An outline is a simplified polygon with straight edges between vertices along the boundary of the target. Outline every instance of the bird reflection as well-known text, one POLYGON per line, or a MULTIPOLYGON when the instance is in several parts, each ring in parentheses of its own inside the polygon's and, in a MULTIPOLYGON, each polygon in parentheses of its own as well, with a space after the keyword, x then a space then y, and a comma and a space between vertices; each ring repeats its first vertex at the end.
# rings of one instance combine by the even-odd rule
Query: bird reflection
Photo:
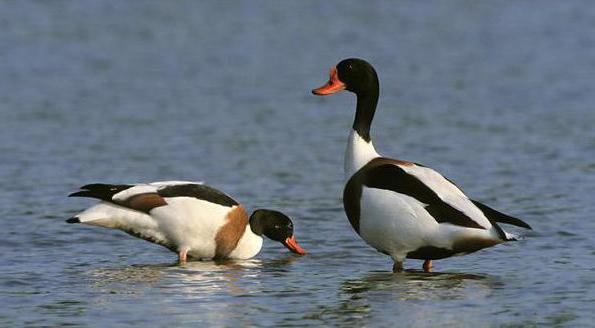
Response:
POLYGON ((198 261, 190 261, 183 265, 177 263, 147 264, 138 264, 130 266, 111 268, 103 268, 94 270, 87 273, 93 282, 94 288, 101 289, 111 294, 131 294, 142 293, 143 287, 150 286, 157 287, 165 291, 170 288, 180 295, 186 295, 194 297, 209 297, 219 292, 223 292, 235 296, 258 293, 262 274, 280 274, 290 270, 289 265, 296 261, 296 256, 289 256, 267 260, 252 259, 246 260, 198 261))
POLYGON ((132 294, 142 292, 144 286, 153 286, 166 289, 173 288, 179 293, 207 295, 228 287, 230 294, 243 293, 235 287, 234 283, 243 277, 258 275, 258 270, 264 263, 259 260, 252 259, 243 261, 227 261, 223 262, 203 261, 188 262, 181 266, 176 263, 150 264, 140 264, 122 267, 97 269, 88 273, 94 283, 94 287, 104 289, 111 293, 125 293, 132 294))
POLYGON ((493 288, 497 287, 498 281, 494 278, 486 275, 462 273, 426 273, 419 271, 409 271, 404 274, 395 274, 387 272, 370 272, 363 277, 358 279, 346 280, 341 287, 341 292, 356 298, 373 297, 374 294, 381 294, 385 297, 389 297, 395 300, 447 300, 477 298, 488 297, 493 288))
MULTIPOLYGON (((400 302, 406 301, 480 299, 488 297, 493 289, 499 288, 501 284, 496 277, 480 274, 454 273, 425 273, 421 271, 408 271, 404 274, 395 274, 388 272, 378 272, 374 271, 367 273, 361 278, 347 280, 342 283, 337 296, 339 303, 319 309, 310 315, 322 320, 332 322, 340 322, 351 325, 366 324, 375 311, 381 311, 385 305, 395 301, 400 302)), ((411 313, 420 309, 414 307, 407 307, 409 316, 424 318, 426 314, 422 311, 418 313, 411 313)), ((394 314, 401 306, 390 311, 394 314)))

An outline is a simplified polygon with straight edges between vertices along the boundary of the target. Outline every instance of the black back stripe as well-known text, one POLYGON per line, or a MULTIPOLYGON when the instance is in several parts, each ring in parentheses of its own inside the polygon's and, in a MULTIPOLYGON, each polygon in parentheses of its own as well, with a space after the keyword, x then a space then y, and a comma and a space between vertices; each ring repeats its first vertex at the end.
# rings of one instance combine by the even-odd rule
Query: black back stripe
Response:
POLYGON ((167 186, 158 190, 158 194, 162 197, 192 197, 225 206, 231 207, 239 204, 234 199, 222 192, 209 186, 197 184, 180 184, 178 185, 167 186))
POLYGON ((445 202, 429 187, 416 177, 408 173, 390 160, 385 158, 377 158, 371 161, 352 177, 360 180, 362 185, 372 188, 388 190, 409 196, 417 200, 422 203, 427 204, 425 208, 432 217, 439 223, 448 223, 459 226, 471 228, 486 229, 477 223, 464 213, 445 202))

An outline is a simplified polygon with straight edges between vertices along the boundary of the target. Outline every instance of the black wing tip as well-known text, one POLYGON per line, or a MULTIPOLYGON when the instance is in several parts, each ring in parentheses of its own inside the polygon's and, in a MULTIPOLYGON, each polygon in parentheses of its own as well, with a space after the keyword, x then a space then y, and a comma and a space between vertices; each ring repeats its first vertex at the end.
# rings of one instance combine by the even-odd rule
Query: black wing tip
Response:
POLYGON ((520 219, 508 215, 500 212, 480 202, 475 200, 471 200, 484 214, 489 220, 505 224, 508 224, 532 230, 534 229, 528 224, 520 219))
POLYGON ((133 187, 133 185, 119 185, 96 183, 81 186, 79 191, 69 194, 68 197, 84 197, 95 198, 106 201, 111 201, 112 197, 116 194, 120 192, 129 188, 133 187))
POLYGON ((523 221, 519 219, 519 225, 517 226, 528 229, 529 230, 533 230, 533 229, 530 225, 523 221))
POLYGON ((507 217, 500 219, 496 220, 496 222, 500 222, 499 223, 512 225, 530 230, 534 229, 528 224, 520 219, 514 217, 508 216, 507 217))
POLYGON ((80 188, 80 189, 89 190, 97 188, 105 188, 109 186, 108 184, 100 183, 93 183, 91 184, 87 184, 81 187, 80 188))
POLYGON ((69 194, 68 197, 85 197, 88 192, 88 190, 82 190, 84 191, 80 191, 74 192, 69 194))
POLYGON ((90 191, 94 189, 101 188, 105 186, 105 184, 95 183, 91 184, 87 184, 78 188, 82 190, 80 190, 69 194, 68 197, 89 197, 90 195, 90 191))
POLYGON ((72 217, 68 219, 64 222, 66 222, 70 224, 76 223, 80 223, 81 222, 79 218, 77 217, 72 217))

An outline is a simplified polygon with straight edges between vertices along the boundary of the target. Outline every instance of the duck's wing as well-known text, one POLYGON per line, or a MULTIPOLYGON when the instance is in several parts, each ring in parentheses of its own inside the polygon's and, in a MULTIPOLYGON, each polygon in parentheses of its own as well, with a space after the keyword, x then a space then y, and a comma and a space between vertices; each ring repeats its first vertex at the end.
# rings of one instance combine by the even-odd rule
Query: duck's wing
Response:
POLYGON ((478 201, 468 198, 460 188, 453 182, 432 169, 423 166, 418 163, 413 165, 406 165, 402 166, 405 170, 409 169, 409 173, 414 175, 436 191, 441 198, 448 202, 459 205, 463 209, 471 210, 476 215, 478 214, 473 205, 482 212, 485 217, 489 220, 492 225, 496 226, 495 222, 509 224, 529 229, 533 229, 526 223, 519 219, 500 212, 478 201))
POLYGON ((81 190, 68 195, 72 197, 86 197, 99 199, 103 201, 95 205, 67 220, 68 223, 81 223, 122 230, 132 235, 173 249, 172 243, 165 238, 160 224, 170 216, 166 215, 152 216, 151 211, 157 207, 174 216, 180 213, 194 213, 193 211, 201 211, 201 207, 211 203, 223 206, 230 207, 238 204, 234 199, 216 189, 198 182, 178 181, 163 181, 144 184, 104 184, 100 183, 84 185, 81 190))
POLYGON ((70 194, 69 197, 87 197, 99 199, 108 202, 133 210, 149 214, 152 209, 164 206, 168 206, 168 199, 183 197, 192 198, 217 204, 229 207, 239 204, 235 200, 226 194, 216 189, 203 184, 199 182, 179 181, 161 181, 144 184, 105 184, 99 183, 86 185, 80 188, 81 190, 70 194))
MULTIPOLYGON (((455 225, 460 227, 489 230, 494 226, 478 207, 454 184, 434 170, 414 163, 380 157, 372 160, 351 177, 346 186, 344 194, 345 205, 348 215, 359 215, 358 201, 363 187, 382 189, 391 191, 409 196, 426 205, 425 209, 438 223, 455 225)), ((502 236, 501 229, 496 228, 502 236)))
POLYGON ((154 208, 167 205, 166 201, 158 193, 159 186, 154 186, 150 184, 136 184, 132 185, 124 184, 111 184, 95 183, 82 186, 81 190, 70 194, 69 197, 84 197, 100 199, 105 202, 114 204, 124 208, 148 214, 154 208))

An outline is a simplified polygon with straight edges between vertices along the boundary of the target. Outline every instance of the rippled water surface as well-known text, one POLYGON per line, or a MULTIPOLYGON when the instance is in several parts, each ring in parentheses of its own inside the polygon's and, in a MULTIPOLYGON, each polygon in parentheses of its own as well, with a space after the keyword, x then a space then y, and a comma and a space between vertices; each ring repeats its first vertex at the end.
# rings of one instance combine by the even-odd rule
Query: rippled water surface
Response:
POLYGON ((447 2, 243 2, 93 1, 2 1, 0 9, 0 326, 153 326, 322 325, 385 326, 593 326, 595 297, 595 128, 595 8, 590 1, 508 2, 451 1, 447 2), (378 150, 389 156, 412 160, 435 168, 457 182, 471 196, 528 221, 536 230, 524 240, 488 249, 469 256, 436 261, 434 274, 422 274, 420 261, 406 261, 406 274, 392 275, 391 260, 367 247, 350 228, 341 206, 343 152, 354 109, 354 96, 313 97, 308 90, 326 81, 329 67, 348 55, 366 58, 376 66, 381 80, 381 98, 372 133, 378 150), (294 218, 298 239, 311 254, 298 259, 279 245, 266 240, 264 250, 252 261, 226 263, 196 262, 176 266, 174 253, 116 231, 67 224, 63 221, 93 201, 64 197, 79 186, 91 182, 136 182, 174 179, 201 180, 230 194, 250 208, 266 206, 282 210, 294 218))

